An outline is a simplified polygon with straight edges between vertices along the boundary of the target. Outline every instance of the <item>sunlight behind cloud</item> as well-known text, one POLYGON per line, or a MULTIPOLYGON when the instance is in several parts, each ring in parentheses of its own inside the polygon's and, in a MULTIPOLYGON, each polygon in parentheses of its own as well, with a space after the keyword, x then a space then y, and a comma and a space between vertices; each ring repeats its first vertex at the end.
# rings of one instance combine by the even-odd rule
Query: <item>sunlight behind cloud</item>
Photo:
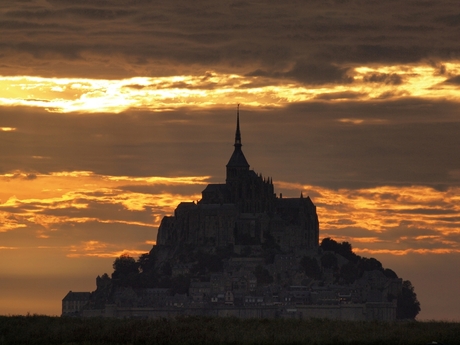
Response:
MULTIPOLYGON (((459 63, 448 63, 444 74, 438 73, 439 68, 429 65, 370 66, 357 66, 349 68, 354 82, 342 84, 306 85, 291 79, 270 77, 248 76, 210 72, 203 76, 179 76, 148 78, 144 77, 117 80, 62 78, 45 78, 25 76, 19 77, 0 77, 0 105, 40 107, 52 112, 98 112, 119 113, 129 108, 162 111, 185 107, 207 107, 234 104, 236 100, 250 107, 278 107, 297 102, 304 102, 316 100, 341 101, 352 99, 356 101, 363 101, 404 97, 442 98, 460 102, 460 89, 457 85, 444 82, 451 76, 455 76, 460 70, 459 63)), ((2 131, 15 130, 8 127, 3 127, 2 131)))

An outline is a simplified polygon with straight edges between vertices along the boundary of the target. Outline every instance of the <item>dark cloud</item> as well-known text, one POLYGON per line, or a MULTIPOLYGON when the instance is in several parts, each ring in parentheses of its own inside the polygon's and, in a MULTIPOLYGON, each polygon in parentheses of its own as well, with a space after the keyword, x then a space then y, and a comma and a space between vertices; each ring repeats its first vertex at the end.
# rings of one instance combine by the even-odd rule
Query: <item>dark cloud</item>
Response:
POLYGON ((314 64, 303 62, 297 62, 293 67, 293 68, 286 72, 269 72, 261 70, 257 70, 247 74, 249 76, 259 76, 275 78, 293 79, 302 83, 315 85, 319 84, 336 83, 343 83, 347 84, 353 82, 353 78, 347 75, 348 68, 341 68, 333 65, 325 64, 314 64))
MULTIPOLYGON (((445 56, 452 52, 452 48, 447 48, 443 51, 435 52, 420 43, 419 47, 408 42, 397 46, 394 42, 385 42, 380 44, 371 43, 367 44, 345 45, 337 44, 327 50, 319 50, 314 58, 341 63, 353 62, 358 64, 369 63, 408 63, 417 62, 432 56, 445 56)), ((457 55, 460 49, 456 50, 457 55)))
POLYGON ((18 201, 15 205, 3 206, 0 207, 0 210, 13 214, 26 214, 29 212, 41 211, 42 210, 48 206, 50 206, 46 204, 41 202, 37 202, 33 204, 21 202, 22 201, 18 201))
POLYGON ((68 30, 72 28, 77 29, 77 26, 72 27, 55 24, 41 24, 32 22, 20 21, 5 20, 0 22, 0 29, 5 31, 16 30, 40 30, 49 32, 51 30, 68 30))
MULTIPOLYGON (((69 217, 74 218, 75 224, 79 218, 84 222, 85 219, 89 218, 98 222, 110 221, 112 223, 139 223, 138 226, 142 223, 146 226, 149 224, 153 228, 153 213, 151 207, 147 207, 143 210, 130 210, 118 202, 117 204, 100 201, 91 201, 83 199, 74 201, 88 205, 84 208, 74 207, 70 206, 65 208, 65 202, 57 203, 63 205, 58 208, 47 207, 42 209, 38 214, 61 217, 69 217)), ((158 209, 157 214, 163 215, 165 214, 158 209)))
POLYGON ((443 24, 451 26, 456 27, 460 26, 460 14, 449 14, 451 15, 442 16, 435 19, 435 21, 443 24))
POLYGON ((257 73, 273 74, 277 72, 306 83, 318 84, 351 80, 346 74, 347 66, 341 64, 391 62, 408 63, 423 60, 456 59, 460 54, 455 39, 460 29, 456 12, 456 2, 447 0, 431 2, 430 6, 421 6, 419 1, 392 2, 388 1, 380 3, 355 1, 340 3, 321 2, 297 3, 265 3, 237 2, 227 3, 203 1, 196 5, 176 0, 164 3, 145 1, 130 1, 128 5, 115 1, 76 2, 66 1, 31 2, 27 3, 14 2, 4 5, 0 18, 0 27, 9 33, 0 37, 4 66, 0 72, 7 75, 21 74, 25 69, 36 67, 40 74, 49 76, 70 75, 92 77, 122 77, 130 75, 200 74, 210 69, 222 72, 257 73), (45 65, 40 61, 44 56, 47 60, 45 65))
POLYGON ((410 96, 408 92, 404 91, 396 92, 391 91, 388 91, 381 93, 378 97, 379 100, 393 99, 396 98, 408 97, 410 96))
MULTIPOLYGON (((437 185, 456 183, 449 175, 449 170, 456 165, 452 148, 459 145, 456 133, 459 129, 454 115, 457 111, 457 106, 440 103, 436 104, 417 101, 410 102, 386 102, 370 104, 320 104, 298 105, 283 111, 283 121, 277 123, 276 116, 263 116, 269 124, 258 127, 258 132, 266 131, 271 139, 267 149, 273 152, 270 156, 278 156, 273 165, 264 167, 263 171, 276 171, 288 181, 299 181, 338 188, 349 187, 369 186, 368 181, 380 185, 420 184, 437 185), (362 114, 362 124, 343 123, 338 120, 356 118, 356 114, 362 114), (442 113, 444 120, 432 118, 432 112, 442 113), (452 167, 444 170, 445 165, 452 167)), ((267 155, 255 142, 257 153, 252 156, 259 157, 267 155)))
POLYGON ((25 53, 29 54, 34 58, 38 60, 59 59, 66 59, 71 61, 76 60, 81 60, 83 56, 81 56, 83 49, 87 49, 89 48, 82 45, 77 44, 73 44, 70 42, 65 43, 56 45, 51 42, 46 43, 44 42, 40 43, 36 42, 19 42, 7 45, 0 42, 0 47, 6 50, 11 50, 18 54, 25 53))
POLYGON ((37 178, 37 175, 34 173, 28 173, 24 174, 23 172, 15 172, 11 175, 13 176, 9 176, 10 179, 20 179, 29 180, 33 180, 37 178))
POLYGON ((456 225, 457 227, 457 223, 460 222, 460 217, 438 217, 434 220, 445 222, 448 222, 456 225))
POLYGON ((445 79, 445 83, 451 84, 460 85, 460 76, 455 76, 451 77, 446 80, 445 79))
POLYGON ((429 215, 458 214, 458 210, 441 209, 437 209, 427 208, 428 209, 422 208, 416 208, 414 209, 395 210, 391 210, 391 212, 395 213, 406 214, 414 214, 429 215))
POLYGON ((128 85, 123 86, 126 88, 131 88, 139 90, 141 90, 147 87, 146 85, 132 84, 128 85))
POLYGON ((393 73, 392 74, 380 73, 370 73, 372 74, 365 75, 363 79, 366 82, 377 83, 381 83, 393 85, 398 85, 402 84, 403 80, 402 77, 397 74, 393 73))
MULTIPOLYGON (((243 149, 252 168, 279 181, 299 182, 333 188, 354 188, 387 185, 426 185, 441 189, 460 182, 451 171, 460 171, 460 163, 453 148, 460 146, 459 137, 458 106, 452 103, 415 100, 383 101, 370 103, 352 102, 330 104, 323 102, 293 105, 283 109, 258 111, 241 110, 243 149)), ((14 132, 0 132, 0 171, 4 173, 18 170, 33 173, 46 173, 60 171, 92 171, 98 174, 116 176, 212 176, 213 180, 224 181, 225 166, 232 152, 235 118, 234 109, 191 110, 157 113, 136 111, 117 114, 56 114, 22 108, 3 108, 2 120, 7 126, 17 128, 14 132), (38 159, 34 157, 49 157, 49 159, 38 159)))
POLYGON ((333 92, 321 94, 315 97, 315 99, 322 100, 329 100, 348 99, 352 99, 350 100, 356 99, 362 97, 363 94, 361 93, 354 92, 350 91, 347 91, 343 92, 333 92))
MULTIPOLYGON (((371 231, 365 228, 348 226, 346 227, 342 227, 339 229, 328 229, 327 232, 327 236, 333 238, 340 238, 344 236, 345 235, 348 237, 352 238, 363 239, 375 238, 379 236, 379 234, 374 231, 371 231)), ((323 235, 324 237, 324 232, 323 235)))

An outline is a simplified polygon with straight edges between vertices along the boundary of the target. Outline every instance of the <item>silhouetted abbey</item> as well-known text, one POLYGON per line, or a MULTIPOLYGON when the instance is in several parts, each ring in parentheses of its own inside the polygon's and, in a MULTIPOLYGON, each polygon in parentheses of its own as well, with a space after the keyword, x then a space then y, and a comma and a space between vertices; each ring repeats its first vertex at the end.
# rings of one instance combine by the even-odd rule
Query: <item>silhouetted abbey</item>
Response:
POLYGON ((226 183, 208 185, 202 192, 202 199, 197 202, 183 202, 178 205, 173 216, 164 216, 158 231, 156 245, 136 262, 133 258, 121 256, 114 261, 114 272, 110 277, 106 274, 96 277, 97 289, 91 293, 70 291, 62 301, 62 315, 157 318, 191 315, 208 316, 230 316, 244 318, 325 318, 355 320, 395 320, 399 301, 403 298, 402 281, 393 271, 384 269, 378 260, 362 258, 353 253, 350 243, 339 244, 327 238, 319 246, 319 224, 315 206, 309 197, 285 198, 275 195, 272 179, 257 175, 250 167, 243 153, 238 110, 234 150, 226 167, 226 183))
POLYGON ((234 150, 226 167, 226 183, 220 184, 209 184, 202 192, 202 199, 197 202, 183 202, 178 205, 173 216, 164 217, 159 228, 157 240, 157 245, 171 245, 184 244, 214 246, 221 247, 231 245, 254 245, 261 244, 269 238, 273 239, 283 251, 288 252, 317 248, 319 239, 319 224, 315 206, 309 197, 304 198, 302 194, 297 198, 285 198, 275 196, 272 178, 265 178, 251 170, 242 150, 238 111, 235 137, 234 150))

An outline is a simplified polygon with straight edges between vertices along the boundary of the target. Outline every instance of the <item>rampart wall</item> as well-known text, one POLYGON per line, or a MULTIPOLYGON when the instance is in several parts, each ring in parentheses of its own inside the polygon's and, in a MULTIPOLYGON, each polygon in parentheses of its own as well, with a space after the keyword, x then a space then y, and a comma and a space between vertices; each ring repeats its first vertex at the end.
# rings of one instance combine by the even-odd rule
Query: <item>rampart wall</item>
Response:
POLYGON ((355 321, 370 321, 374 320, 387 321, 394 321, 396 318, 396 305, 393 303, 366 303, 364 304, 322 305, 302 305, 289 307, 273 306, 238 307, 230 306, 206 307, 167 307, 145 308, 121 308, 114 305, 107 305, 105 309, 85 310, 81 313, 83 317, 102 317, 129 318, 170 318, 182 316, 236 317, 245 319, 252 318, 266 318, 270 319, 279 318, 294 318, 298 319, 321 318, 346 320, 355 321))

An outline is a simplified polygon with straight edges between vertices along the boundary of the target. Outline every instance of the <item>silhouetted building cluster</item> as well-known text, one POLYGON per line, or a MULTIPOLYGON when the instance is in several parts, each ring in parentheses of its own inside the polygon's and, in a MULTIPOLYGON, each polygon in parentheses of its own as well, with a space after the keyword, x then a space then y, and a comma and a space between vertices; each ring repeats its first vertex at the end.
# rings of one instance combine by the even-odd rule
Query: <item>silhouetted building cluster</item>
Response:
POLYGON ((221 184, 209 184, 202 192, 202 199, 197 202, 183 202, 178 205, 173 216, 164 217, 159 228, 157 240, 157 245, 170 245, 174 246, 178 244, 203 245, 221 247, 232 245, 255 245, 262 244, 269 238, 274 240, 284 252, 292 252, 317 248, 319 239, 319 224, 315 206, 309 197, 289 198, 278 197, 274 192, 273 182, 271 178, 265 178, 251 170, 242 150, 241 136, 239 122, 239 113, 237 113, 237 121, 234 150, 226 167, 226 182, 221 184))
POLYGON ((398 277, 386 277, 382 271, 372 269, 348 282, 340 281, 338 273, 341 269, 350 276, 356 269, 353 262, 339 254, 325 253, 319 246, 319 224, 315 206, 309 197, 287 198, 275 195, 272 179, 263 177, 251 170, 242 150, 239 116, 238 110, 234 149, 226 167, 226 182, 219 184, 209 184, 202 192, 202 199, 197 202, 182 202, 176 208, 173 216, 164 216, 158 231, 157 243, 149 254, 154 266, 151 273, 156 285, 147 288, 128 284, 121 284, 105 275, 96 279, 97 290, 91 294, 70 292, 63 300, 63 315, 126 317, 172 317, 181 315, 232 316, 244 318, 271 318, 282 317, 305 318, 312 317, 357 320, 394 320, 396 316, 396 296, 400 295, 402 282, 398 277), (197 258, 204 253, 217 262, 219 269, 212 268, 197 258), (180 294, 172 286, 173 281, 184 282, 180 294), (310 271, 304 266, 310 264, 310 271))

